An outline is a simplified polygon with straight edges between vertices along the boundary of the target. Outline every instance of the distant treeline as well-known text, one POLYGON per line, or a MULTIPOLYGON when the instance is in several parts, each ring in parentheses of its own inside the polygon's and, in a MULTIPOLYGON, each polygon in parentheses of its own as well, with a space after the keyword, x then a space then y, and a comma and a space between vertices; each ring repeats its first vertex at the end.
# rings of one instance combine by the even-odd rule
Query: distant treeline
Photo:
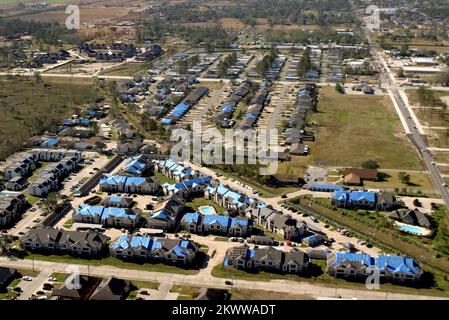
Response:
POLYGON ((0 19, 0 36, 11 38, 22 35, 32 35, 34 39, 45 44, 58 44, 60 40, 64 43, 74 44, 78 44, 82 42, 82 39, 72 31, 55 22, 48 22, 26 21, 16 19, 12 20, 8 19, 0 19))
POLYGON ((355 23, 355 15, 351 13, 350 1, 344 0, 322 0, 318 1, 298 0, 244 0, 221 6, 217 5, 212 6, 196 1, 187 1, 182 3, 170 4, 166 4, 156 9, 163 14, 166 20, 178 23, 187 22, 199 22, 216 21, 221 18, 235 18, 249 25, 256 25, 256 19, 267 19, 270 24, 316 24, 322 26, 329 25, 348 24, 355 23))

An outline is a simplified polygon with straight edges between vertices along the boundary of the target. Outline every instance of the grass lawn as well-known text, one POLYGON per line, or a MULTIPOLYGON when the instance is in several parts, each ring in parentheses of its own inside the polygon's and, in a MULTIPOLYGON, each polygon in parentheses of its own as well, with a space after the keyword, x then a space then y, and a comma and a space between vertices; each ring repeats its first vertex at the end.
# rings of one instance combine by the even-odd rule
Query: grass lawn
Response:
POLYGON ((289 294, 277 292, 257 290, 243 289, 231 289, 230 292, 231 296, 231 300, 287 300, 285 299, 292 300, 316 300, 312 297, 307 295, 297 294, 289 294))
POLYGON ((68 229, 72 227, 74 223, 75 222, 71 219, 68 219, 63 225, 63 227, 68 229))
POLYGON ((160 180, 160 183, 161 185, 167 183, 167 182, 171 184, 175 184, 177 183, 173 180, 167 177, 161 173, 159 172, 155 172, 153 176, 160 180))
POLYGON ((118 259, 111 257, 96 260, 94 259, 90 260, 78 258, 70 256, 48 255, 33 254, 29 253, 24 259, 31 259, 55 262, 65 263, 86 265, 95 266, 110 266, 125 269, 139 270, 144 271, 153 272, 176 273, 180 274, 193 275, 198 273, 200 271, 193 269, 183 269, 179 267, 169 265, 161 264, 142 263, 142 264, 135 263, 122 261, 118 259))
POLYGON ((159 287, 160 283, 155 281, 138 281, 132 280, 132 284, 138 289, 150 289, 157 290, 159 287))
MULTIPOLYGON (((378 181, 364 181, 364 187, 369 188, 376 188, 385 190, 388 189, 393 189, 400 188, 398 189, 416 190, 414 191, 420 190, 424 192, 433 192, 433 186, 429 175, 425 173, 408 173, 410 177, 410 184, 406 184, 402 183, 398 172, 383 172, 383 174, 386 174, 385 179, 378 181)), ((381 173, 383 171, 378 171, 381 173)))
POLYGON ((179 300, 192 300, 197 297, 200 293, 201 289, 200 287, 196 287, 183 285, 178 285, 174 284, 170 290, 170 292, 179 294, 178 299, 179 300))
POLYGON ((230 238, 229 237, 217 236, 213 239, 216 241, 230 242, 229 241, 230 238))
POLYGON ((198 209, 198 207, 205 206, 212 206, 218 214, 224 214, 222 213, 226 210, 223 207, 217 204, 213 201, 205 198, 195 198, 189 202, 186 203, 186 207, 189 207, 195 211, 199 210, 198 209))
POLYGON ((45 79, 38 83, 32 78, 16 77, 8 80, 6 77, 0 77, 0 85, 1 89, 0 100, 0 134, 2 137, 0 144, 0 159, 4 158, 8 155, 22 147, 24 141, 47 128, 52 124, 61 122, 67 116, 72 114, 75 106, 93 102, 95 97, 95 92, 94 88, 88 80, 83 83, 71 82, 67 80, 61 81, 54 79, 49 80, 45 79))
POLYGON ((382 168, 415 169, 420 169, 422 165, 414 148, 404 133, 391 101, 388 97, 360 95, 342 95, 337 93, 333 87, 324 87, 318 105, 318 112, 316 119, 318 126, 316 138, 316 142, 310 143, 311 149, 311 158, 315 161, 323 161, 328 165, 351 166, 358 166, 364 161, 369 159, 376 160, 382 168))
POLYGON ((104 70, 99 73, 100 75, 115 76, 125 76, 144 75, 147 68, 145 63, 129 62, 121 65, 109 68, 104 70))

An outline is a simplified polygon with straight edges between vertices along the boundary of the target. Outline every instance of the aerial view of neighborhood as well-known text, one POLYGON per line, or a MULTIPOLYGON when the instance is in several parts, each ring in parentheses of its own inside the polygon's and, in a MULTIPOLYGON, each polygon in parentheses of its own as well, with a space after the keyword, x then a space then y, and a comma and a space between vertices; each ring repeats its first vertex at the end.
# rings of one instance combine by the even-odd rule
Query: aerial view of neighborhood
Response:
POLYGON ((216 300, 449 300, 449 2, 445 0, 119 0, 0 0, 0 300, 216 300))

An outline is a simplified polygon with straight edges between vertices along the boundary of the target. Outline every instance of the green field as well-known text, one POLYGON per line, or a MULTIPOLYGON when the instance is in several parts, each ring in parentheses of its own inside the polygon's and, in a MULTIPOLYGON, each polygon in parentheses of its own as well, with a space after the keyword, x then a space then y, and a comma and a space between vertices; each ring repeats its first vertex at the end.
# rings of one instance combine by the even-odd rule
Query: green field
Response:
POLYGON ((0 143, 0 159, 3 159, 10 154, 18 150, 29 137, 43 132, 51 125, 56 124, 60 124, 64 117, 72 114, 75 107, 84 105, 95 101, 95 93, 94 88, 88 80, 83 82, 57 79, 37 81, 33 78, 16 77, 13 79, 8 80, 4 77, 0 77, 0 135, 3 139, 0 143))
POLYGON ((337 93, 333 87, 324 87, 318 105, 318 113, 315 119, 318 125, 316 142, 310 144, 312 159, 316 161, 321 160, 327 165, 352 166, 358 166, 367 159, 377 160, 381 168, 420 169, 422 165, 411 143, 405 135, 389 98, 385 97, 361 95, 342 95, 337 93))
POLYGON ((145 75, 145 70, 148 69, 148 68, 145 63, 129 62, 130 63, 125 63, 121 65, 109 68, 104 70, 99 73, 100 75, 115 76, 124 76, 145 75))

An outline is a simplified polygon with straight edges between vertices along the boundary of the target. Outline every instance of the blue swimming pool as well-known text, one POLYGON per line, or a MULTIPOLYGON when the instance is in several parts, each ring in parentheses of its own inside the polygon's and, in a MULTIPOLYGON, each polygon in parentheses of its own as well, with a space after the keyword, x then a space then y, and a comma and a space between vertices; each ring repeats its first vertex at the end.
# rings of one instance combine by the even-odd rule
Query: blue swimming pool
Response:
POLYGON ((198 209, 202 214, 207 215, 211 215, 216 214, 215 209, 213 207, 209 206, 203 206, 198 209))
POLYGON ((425 233, 426 230, 422 228, 414 226, 402 225, 398 227, 400 228, 400 230, 411 233, 420 234, 425 233))

